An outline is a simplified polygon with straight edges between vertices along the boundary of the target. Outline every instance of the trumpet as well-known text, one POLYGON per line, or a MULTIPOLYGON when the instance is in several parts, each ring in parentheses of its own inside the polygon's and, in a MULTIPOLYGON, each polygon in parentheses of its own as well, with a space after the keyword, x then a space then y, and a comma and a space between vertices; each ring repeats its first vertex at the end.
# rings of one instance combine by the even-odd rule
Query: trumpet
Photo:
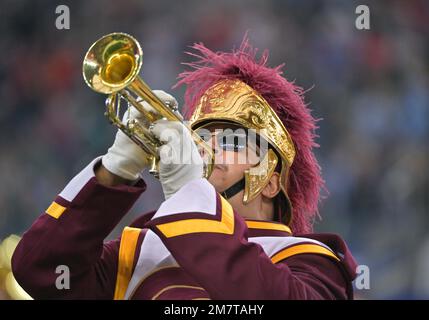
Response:
MULTIPOLYGON (((159 174, 159 148, 162 144, 150 131, 150 127, 156 120, 165 119, 172 121, 184 121, 177 113, 177 106, 166 105, 163 101, 159 99, 144 81, 138 76, 143 62, 143 51, 138 41, 128 34, 122 33, 111 33, 94 42, 87 52, 83 62, 83 76, 86 83, 91 89, 99 93, 107 94, 105 114, 109 121, 128 136, 132 141, 142 148, 147 156, 146 160, 149 164, 149 172, 157 178, 159 174), (143 121, 129 120, 124 124, 120 117, 122 113, 121 109, 125 102, 126 106, 125 113, 133 105, 143 116, 143 121), (155 112, 146 110, 141 104, 141 100, 145 101, 157 111, 155 112)), ((214 160, 213 151, 196 132, 184 123, 185 128, 190 131, 192 137, 198 147, 208 156, 204 162, 204 175, 207 179, 212 172, 214 160)))

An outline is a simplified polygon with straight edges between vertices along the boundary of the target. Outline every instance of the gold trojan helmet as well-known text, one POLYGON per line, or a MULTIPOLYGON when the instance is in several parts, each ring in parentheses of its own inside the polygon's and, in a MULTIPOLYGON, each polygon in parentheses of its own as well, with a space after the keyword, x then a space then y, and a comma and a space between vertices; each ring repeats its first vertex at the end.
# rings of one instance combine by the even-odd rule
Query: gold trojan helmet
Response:
POLYGON ((269 143, 270 147, 257 166, 245 171, 244 180, 244 193, 243 202, 247 203, 255 198, 267 184, 279 163, 280 169, 280 181, 281 191, 287 203, 287 211, 286 224, 290 223, 292 212, 292 206, 287 193, 287 185, 289 169, 294 161, 295 151, 293 142, 288 132, 280 119, 264 98, 250 86, 238 79, 226 79, 217 82, 206 90, 198 102, 190 119, 190 127, 195 130, 209 123, 218 122, 229 122, 254 131, 269 143))

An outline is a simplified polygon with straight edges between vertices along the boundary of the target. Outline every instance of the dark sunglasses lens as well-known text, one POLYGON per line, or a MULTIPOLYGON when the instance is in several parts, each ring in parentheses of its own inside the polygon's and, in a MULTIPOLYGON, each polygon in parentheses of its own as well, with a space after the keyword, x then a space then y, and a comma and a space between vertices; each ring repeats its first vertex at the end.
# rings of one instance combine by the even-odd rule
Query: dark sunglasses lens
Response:
POLYGON ((230 151, 239 152, 246 149, 246 135, 242 134, 230 134, 222 135, 222 134, 218 136, 218 141, 219 147, 223 149, 225 151, 230 151))

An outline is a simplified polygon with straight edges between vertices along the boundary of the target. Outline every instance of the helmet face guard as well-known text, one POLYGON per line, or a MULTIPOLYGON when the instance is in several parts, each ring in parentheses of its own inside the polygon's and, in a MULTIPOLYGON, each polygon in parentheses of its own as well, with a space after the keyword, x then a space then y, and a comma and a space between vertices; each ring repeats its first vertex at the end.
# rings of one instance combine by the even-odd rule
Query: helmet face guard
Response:
POLYGON ((288 174, 295 157, 295 148, 289 133, 275 112, 263 97, 245 83, 237 79, 228 79, 219 81, 206 90, 200 99, 189 121, 190 126, 194 130, 213 122, 225 122, 232 123, 244 128, 253 130, 261 137, 267 141, 270 147, 261 160, 257 165, 245 171, 244 176, 244 190, 243 203, 250 203, 264 188, 268 183, 278 165, 280 166, 280 182, 281 192, 286 200, 288 212, 285 223, 290 224, 292 217, 292 206, 287 193, 288 174))

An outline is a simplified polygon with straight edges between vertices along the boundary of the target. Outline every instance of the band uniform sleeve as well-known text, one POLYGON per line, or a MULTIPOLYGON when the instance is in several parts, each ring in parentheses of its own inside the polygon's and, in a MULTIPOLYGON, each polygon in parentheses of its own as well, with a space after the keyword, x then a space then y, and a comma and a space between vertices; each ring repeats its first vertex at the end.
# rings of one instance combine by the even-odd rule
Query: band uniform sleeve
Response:
POLYGON ((119 243, 119 239, 104 243, 103 241, 132 206, 146 187, 144 181, 140 180, 133 186, 121 185, 113 187, 106 187, 97 182, 94 173, 94 167, 101 159, 97 158, 76 176, 69 183, 40 217, 33 224, 23 236, 14 253, 12 261, 13 273, 19 284, 35 299, 113 299, 117 270, 119 243), (70 276, 68 286, 65 280, 60 278, 65 267, 69 271, 70 276))

